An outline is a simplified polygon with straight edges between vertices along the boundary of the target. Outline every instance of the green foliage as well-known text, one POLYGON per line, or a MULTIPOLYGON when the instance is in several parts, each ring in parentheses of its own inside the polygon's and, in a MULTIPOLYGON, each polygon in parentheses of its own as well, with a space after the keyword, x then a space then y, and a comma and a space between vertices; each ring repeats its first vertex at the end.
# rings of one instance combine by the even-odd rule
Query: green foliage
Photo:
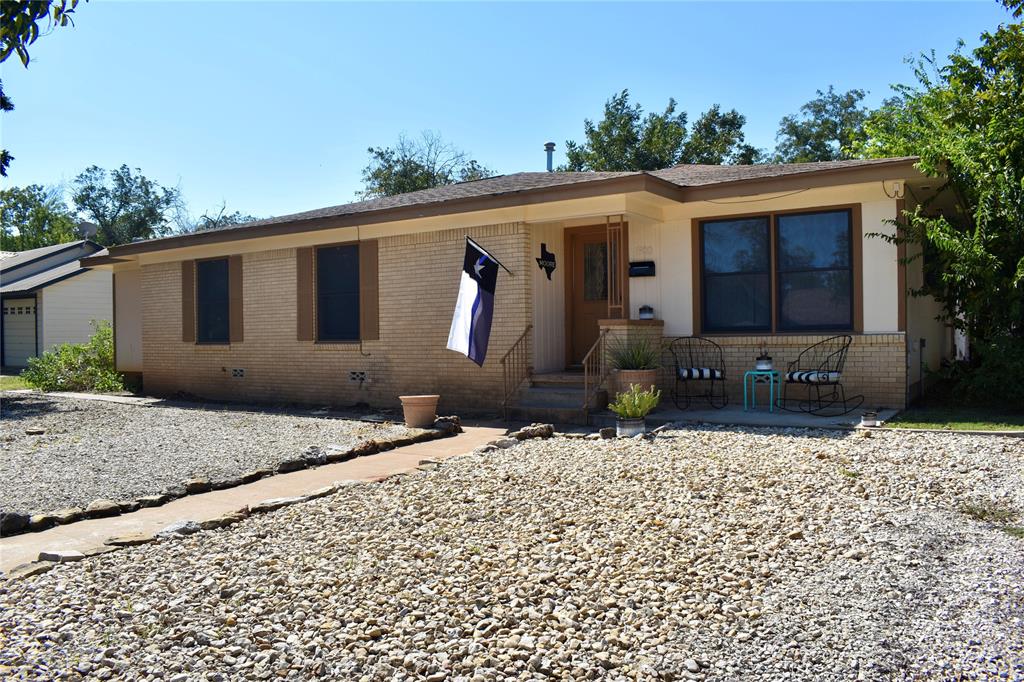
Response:
POLYGON ((136 168, 134 175, 126 164, 116 169, 109 172, 96 166, 89 167, 76 178, 73 184, 73 200, 78 210, 99 226, 95 241, 108 246, 127 243, 139 238, 148 239, 165 235, 170 231, 168 216, 170 210, 178 204, 180 197, 177 189, 163 187, 143 176, 140 169, 136 168))
POLYGON ((993 340, 979 341, 972 344, 973 355, 970 363, 960 362, 953 363, 936 374, 960 404, 1000 407, 1024 406, 1024 338, 1002 336, 993 340))
MULTIPOLYGON (((47 33, 59 26, 74 25, 71 17, 79 0, 3 0, 0 4, 0 63, 5 62, 12 54, 16 54, 27 69, 30 59, 28 48, 40 35, 39 23, 45 19, 48 24, 47 33)), ((0 153, 0 176, 6 177, 8 168, 14 157, 5 148, 0 153)), ((0 112, 8 112, 14 109, 13 103, 4 93, 0 81, 0 112)))
POLYGON ((643 418, 653 410, 660 403, 661 391, 656 389, 645 389, 638 385, 634 384, 627 391, 616 394, 616 401, 609 404, 608 408, 620 418, 625 419, 643 418))
POLYGON ((0 60, 0 64, 13 54, 17 54, 24 66, 28 66, 30 59, 28 48, 40 35, 39 23, 45 19, 48 24, 47 32, 59 26, 63 27, 73 23, 71 16, 78 4, 78 0, 4 0, 0 5, 0 60))
POLYGON ((745 117, 733 110, 722 113, 717 103, 702 115, 688 132, 687 125, 688 117, 685 112, 676 112, 676 102, 671 98, 663 112, 644 115, 640 103, 630 104, 628 90, 623 90, 606 101, 603 118, 596 124, 588 118, 584 122, 585 143, 579 144, 571 140, 566 142, 567 163, 559 170, 574 171, 622 171, 657 170, 685 163, 751 163, 759 157, 759 151, 744 142, 745 117))
POLYGON ((817 97, 800 107, 800 116, 792 115, 784 117, 780 122, 777 137, 777 147, 772 161, 779 163, 829 161, 853 158, 851 148, 860 137, 863 124, 868 115, 868 108, 858 105, 866 95, 865 90, 855 89, 837 94, 831 84, 826 92, 817 89, 817 97))
POLYGON ((22 188, 16 187, 0 190, 0 251, 23 251, 73 241, 78 238, 76 231, 76 222, 64 203, 59 188, 45 188, 39 185, 30 185, 22 188))
POLYGON ((960 512, 976 520, 980 521, 1000 523, 1006 523, 1017 519, 1017 514, 1013 509, 996 502, 988 500, 983 500, 975 503, 965 503, 960 506, 960 512))
MULTIPOLYGON (((865 121, 865 140, 857 146, 860 156, 920 155, 919 170, 937 179, 938 192, 900 220, 893 241, 922 244, 936 278, 917 294, 933 295, 943 306, 943 321, 966 332, 984 358, 986 344, 1000 344, 1003 337, 1021 338, 1024 333, 1024 95, 1024 27, 1020 22, 1001 25, 995 32, 982 34, 980 47, 965 55, 959 49, 942 65, 933 54, 921 57, 915 64, 916 85, 895 86, 896 94, 865 121)), ((1013 381, 1003 380, 1003 391, 1012 389, 1013 381)))
POLYGON ((48 391, 76 391, 111 392, 123 390, 123 378, 114 368, 113 332, 109 322, 93 322, 95 333, 86 344, 61 344, 35 358, 30 358, 28 368, 22 372, 21 378, 37 389, 48 391))
POLYGON ((660 366, 660 352, 656 345, 646 336, 637 336, 620 340, 610 346, 609 351, 610 359, 613 367, 622 370, 633 370, 656 369, 660 366))
POLYGON ((495 173, 444 140, 436 133, 424 131, 419 139, 411 139, 402 134, 395 147, 369 148, 370 162, 363 170, 364 191, 359 194, 364 199, 389 196, 456 183, 492 177, 495 173))

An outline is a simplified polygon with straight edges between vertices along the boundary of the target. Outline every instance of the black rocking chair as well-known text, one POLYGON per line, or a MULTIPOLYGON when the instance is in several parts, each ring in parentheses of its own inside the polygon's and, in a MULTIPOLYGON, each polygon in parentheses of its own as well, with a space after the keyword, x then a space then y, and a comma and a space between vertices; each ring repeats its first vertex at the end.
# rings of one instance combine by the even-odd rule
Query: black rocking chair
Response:
POLYGON ((673 357, 675 377, 673 400, 678 409, 688 409, 693 398, 705 399, 713 408, 720 409, 728 405, 728 396, 725 390, 726 368, 721 347, 711 340, 701 337, 680 337, 670 342, 666 347, 673 357), (703 382, 706 389, 701 393, 692 393, 691 388, 696 382, 703 382))
POLYGON ((862 395, 847 398, 842 382, 842 373, 853 336, 841 335, 828 338, 805 349, 788 365, 783 384, 782 407, 787 410, 804 412, 820 416, 838 416, 847 414, 861 405, 864 400, 862 395), (806 396, 802 398, 791 398, 789 394, 802 391, 806 386, 806 396), (796 401, 796 409, 790 407, 792 401, 796 401))

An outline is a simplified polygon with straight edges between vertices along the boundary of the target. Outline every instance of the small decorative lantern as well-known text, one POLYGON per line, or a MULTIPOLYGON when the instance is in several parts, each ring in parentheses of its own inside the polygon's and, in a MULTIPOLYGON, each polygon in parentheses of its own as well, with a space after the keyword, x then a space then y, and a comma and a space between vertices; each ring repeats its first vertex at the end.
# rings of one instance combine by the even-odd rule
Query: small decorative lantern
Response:
POLYGON ((644 320, 650 320, 654 319, 654 310, 652 306, 646 305, 642 305, 639 309, 639 319, 644 320))

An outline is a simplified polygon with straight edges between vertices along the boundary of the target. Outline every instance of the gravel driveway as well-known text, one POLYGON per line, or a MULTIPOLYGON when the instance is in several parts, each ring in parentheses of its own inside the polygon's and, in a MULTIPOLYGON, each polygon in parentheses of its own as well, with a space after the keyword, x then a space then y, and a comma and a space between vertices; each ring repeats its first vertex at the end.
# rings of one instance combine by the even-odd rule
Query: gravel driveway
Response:
POLYGON ((260 468, 273 468, 284 459, 299 456, 311 446, 338 445, 345 449, 367 439, 397 437, 407 432, 402 425, 380 425, 350 420, 219 409, 129 405, 40 395, 4 393, 0 415, 0 442, 3 446, 0 468, 0 511, 27 513, 45 512, 67 507, 83 507, 95 499, 127 500, 156 493, 196 476, 217 482, 260 468), (39 428, 41 435, 31 434, 39 428))
POLYGON ((712 429, 668 432, 654 442, 553 439, 461 458, 386 483, 353 485, 330 497, 245 520, 236 526, 56 567, 46 574, 0 585, 0 672, 47 680, 63 672, 107 678, 182 680, 289 679, 426 680, 573 679, 1023 679, 1024 671, 1024 540, 1009 532, 1024 510, 1023 441, 990 437, 877 433, 872 437, 793 430, 735 432, 712 429), (999 521, 978 521, 981 508, 999 521))

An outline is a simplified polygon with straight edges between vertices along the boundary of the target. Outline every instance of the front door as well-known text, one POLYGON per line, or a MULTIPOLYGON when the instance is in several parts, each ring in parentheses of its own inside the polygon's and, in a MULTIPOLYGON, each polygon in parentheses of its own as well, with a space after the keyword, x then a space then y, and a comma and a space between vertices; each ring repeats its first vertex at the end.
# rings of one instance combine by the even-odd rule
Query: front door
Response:
POLYGON ((567 318, 567 363, 571 366, 580 364, 586 354, 597 340, 599 329, 598 321, 608 317, 609 280, 608 275, 608 241, 606 227, 602 226, 572 229, 567 234, 568 249, 571 261, 571 276, 566 279, 569 286, 569 314, 567 318))

